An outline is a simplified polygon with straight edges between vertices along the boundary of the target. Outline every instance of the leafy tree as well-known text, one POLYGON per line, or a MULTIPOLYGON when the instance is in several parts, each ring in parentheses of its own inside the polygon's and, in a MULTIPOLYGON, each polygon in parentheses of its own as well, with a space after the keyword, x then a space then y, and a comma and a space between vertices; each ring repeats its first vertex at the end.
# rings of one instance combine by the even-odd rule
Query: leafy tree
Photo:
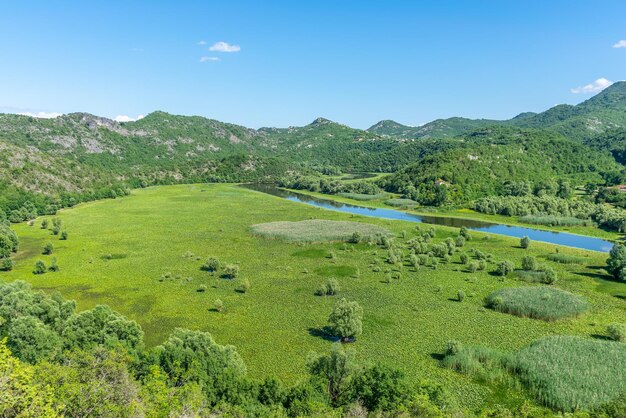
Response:
POLYGON ((356 244, 360 242, 362 238, 361 234, 357 231, 355 231, 350 237, 348 240, 349 243, 353 243, 356 244))
POLYGON ((310 355, 307 364, 310 374, 323 380, 332 406, 335 407, 342 405, 350 394, 352 381, 356 370, 356 365, 354 359, 354 352, 351 350, 343 350, 340 344, 333 344, 331 351, 328 355, 310 355))
POLYGON ((47 271, 47 269, 45 263, 41 260, 37 260, 34 268, 33 273, 38 275, 43 274, 47 271))
POLYGON ((8 271, 12 270, 13 266, 14 265, 12 260, 11 259, 7 257, 8 258, 3 258, 0 263, 0 269, 4 271, 8 271))
POLYGON ((41 223, 41 229, 48 229, 49 225, 49 223, 48 219, 44 218, 41 223))
POLYGON ((525 249, 529 248, 530 244, 530 239, 526 236, 525 236, 520 239, 520 244, 521 248, 525 249))
POLYGON ((329 318, 329 323, 333 333, 341 338, 341 342, 347 342, 359 335, 362 331, 362 322, 363 310, 357 302, 349 302, 343 297, 336 305, 329 318))
POLYGON ((36 317, 30 316, 23 316, 15 319, 11 322, 8 331, 8 346, 15 355, 23 361, 33 364, 45 359, 49 359, 60 351, 61 347, 61 340, 58 334, 36 317))
POLYGON ((210 272, 215 272, 219 270, 220 266, 220 261, 217 259, 212 257, 206 260, 206 261, 201 267, 202 270, 210 272))
POLYGON ((622 271, 626 268, 626 247, 620 243, 616 243, 612 248, 609 254, 609 257, 606 262, 607 264, 606 268, 607 272, 617 279, 620 279, 620 275, 622 271))
POLYGON ((12 355, 6 344, 6 340, 0 340, 0 410, 5 417, 35 417, 50 418, 60 416, 55 403, 55 398, 52 387, 39 383, 39 376, 33 366, 23 363, 12 355))
POLYGON ((353 396, 360 401, 367 410, 372 411, 393 411, 399 409, 402 405, 407 403, 412 395, 412 389, 405 383, 403 374, 401 371, 380 365, 376 365, 359 372, 354 378, 353 389, 353 396))
POLYGON ((126 318, 105 305, 98 305, 92 309, 81 312, 69 318, 66 323, 62 333, 67 348, 89 348, 95 345, 101 345, 111 347, 120 344, 131 350, 135 350, 139 348, 143 340, 143 332, 140 326, 134 321, 126 318))
POLYGON ((538 269, 538 263, 536 258, 532 256, 524 256, 522 259, 522 269, 528 271, 534 271, 538 269))
POLYGON ((168 375, 168 383, 173 386, 178 386, 190 382, 194 382, 200 385, 209 403, 214 404, 221 399, 227 399, 230 393, 235 394, 239 389, 238 384, 245 375, 246 368, 241 358, 233 346, 224 346, 217 344, 209 333, 198 331, 193 331, 177 328, 164 343, 152 350, 144 361, 144 368, 154 365, 158 366, 168 375))
POLYGON ((514 271, 514 267, 513 263, 507 260, 500 262, 497 266, 496 273, 501 276, 505 276, 510 273, 514 271))

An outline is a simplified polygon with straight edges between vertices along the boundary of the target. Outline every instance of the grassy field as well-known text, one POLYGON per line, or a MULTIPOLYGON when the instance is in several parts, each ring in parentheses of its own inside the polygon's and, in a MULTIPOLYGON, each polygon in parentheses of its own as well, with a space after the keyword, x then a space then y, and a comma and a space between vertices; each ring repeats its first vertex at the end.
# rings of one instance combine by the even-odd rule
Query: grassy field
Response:
MULTIPOLYGON (((385 284, 387 251, 374 245, 334 243, 296 244, 254 236, 250 226, 269 222, 319 219, 363 222, 391 230, 398 246, 417 235, 414 223, 374 219, 320 209, 230 185, 184 185, 155 187, 134 191, 130 197, 84 204, 58 214, 69 237, 65 242, 40 227, 41 218, 32 226, 21 224, 14 226, 22 242, 13 272, 0 272, 0 280, 24 279, 40 289, 60 291, 65 297, 75 299, 80 310, 104 303, 141 323, 149 345, 160 343, 176 326, 209 331, 220 344, 234 344, 254 377, 274 375, 292 382, 304 376, 308 351, 327 352, 332 342, 321 332, 338 297, 359 302, 364 311, 363 333, 353 345, 360 360, 389 364, 402 369, 413 382, 423 377, 443 383, 467 406, 477 406, 485 402, 515 405, 525 397, 521 392, 475 381, 441 366, 439 359, 450 339, 469 345, 480 345, 507 352, 518 350, 545 336, 557 334, 591 337, 603 333, 608 323, 622 322, 626 311, 626 299, 612 296, 626 294, 626 284, 613 282, 602 269, 607 255, 564 247, 560 253, 586 258, 584 264, 560 264, 544 258, 554 251, 554 245, 533 244, 529 250, 521 250, 517 239, 472 232, 473 240, 464 245, 463 252, 475 248, 493 255, 493 261, 512 260, 518 268, 524 255, 534 255, 559 273, 557 287, 582 296, 589 302, 589 310, 579 317, 550 323, 496 312, 484 307, 484 299, 497 289, 528 285, 512 276, 501 278, 492 274, 496 264, 488 263, 485 271, 468 273, 455 253, 450 262, 431 267, 402 267, 402 278, 385 284), (208 257, 217 257, 222 264, 239 265, 238 279, 224 279, 200 269, 208 257), (342 290, 335 297, 316 297, 315 290, 330 278, 336 278, 342 290), (31 273, 38 258, 48 263, 56 256, 60 270, 39 275, 31 273), (251 281, 248 293, 236 292, 243 279, 251 281), (213 305, 218 298, 224 302, 224 313, 214 312, 213 305), (52 255, 42 255, 43 246, 52 241, 54 248, 52 255), (456 300, 459 289, 467 295, 462 303, 456 300), (197 292, 202 283, 208 290, 197 292)), ((436 227, 435 243, 458 235, 458 228, 436 227)))

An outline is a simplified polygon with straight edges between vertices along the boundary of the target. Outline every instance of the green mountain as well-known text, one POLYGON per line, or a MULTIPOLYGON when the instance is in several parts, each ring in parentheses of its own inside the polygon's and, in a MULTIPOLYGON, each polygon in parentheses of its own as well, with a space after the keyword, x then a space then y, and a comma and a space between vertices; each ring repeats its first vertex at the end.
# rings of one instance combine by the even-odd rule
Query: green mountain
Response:
POLYGON ((609 177, 615 181, 623 175, 626 151, 624 132, 626 125, 626 83, 619 82, 577 106, 560 105, 541 113, 523 113, 508 121, 478 120, 455 118, 437 120, 419 127, 408 127, 392 121, 382 121, 367 130, 356 129, 322 118, 302 127, 252 129, 197 116, 180 116, 156 111, 137 121, 122 123, 84 113, 75 113, 49 119, 7 114, 0 117, 0 209, 10 212, 31 202, 40 209, 60 207, 80 200, 119 195, 128 188, 151 184, 166 184, 182 182, 271 181, 286 174, 305 174, 372 171, 396 173, 389 188, 397 188, 424 181, 428 189, 437 178, 450 182, 459 202, 497 192, 505 180, 535 180, 568 176, 579 180, 600 182, 609 177))

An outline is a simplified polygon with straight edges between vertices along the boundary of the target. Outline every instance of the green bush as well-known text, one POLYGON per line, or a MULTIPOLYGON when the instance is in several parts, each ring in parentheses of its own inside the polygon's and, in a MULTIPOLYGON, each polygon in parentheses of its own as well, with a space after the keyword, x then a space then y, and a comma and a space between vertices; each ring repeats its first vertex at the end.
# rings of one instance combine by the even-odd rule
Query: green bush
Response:
POLYGON ((247 293, 250 290, 251 286, 249 279, 245 278, 246 279, 243 279, 239 287, 239 291, 243 293, 247 293))
POLYGON ((607 328, 607 333, 610 338, 615 341, 622 342, 626 342, 626 324, 622 323, 612 323, 607 328))
POLYGON ((14 265, 12 260, 11 259, 7 257, 2 259, 0 265, 0 269, 4 271, 10 271, 12 270, 14 265))
POLYGON ((504 288, 494 292, 487 297, 486 302, 487 306, 497 311, 523 317, 552 321, 565 318, 578 316, 588 308, 587 302, 582 298, 574 294, 550 287, 540 286, 533 286, 531 287, 504 288))
POLYGON ((329 317, 329 324, 330 328, 335 335, 341 338, 342 342, 347 342, 351 340, 362 333, 362 324, 363 310, 357 302, 350 302, 343 298, 336 305, 329 317))
POLYGON ((60 240, 67 240, 68 238, 68 232, 66 231, 62 231, 60 236, 60 240))
POLYGON ((37 261, 34 268, 33 273, 38 275, 43 274, 47 271, 47 269, 45 263, 41 260, 37 260, 37 261))
POLYGON ((218 312, 223 312, 224 308, 224 304, 222 300, 220 299, 216 299, 214 302, 214 309, 218 312))
POLYGON ((60 270, 59 269, 56 258, 54 256, 51 260, 51 263, 49 267, 48 266, 48 271, 52 272, 56 272, 60 270))
POLYGON ((225 278, 232 279, 238 278, 237 277, 239 273, 239 266, 237 265, 229 264, 224 267, 224 268, 223 274, 221 275, 225 278))
POLYGON ((53 253, 53 250, 54 248, 52 243, 47 243, 44 247, 42 253, 42 254, 47 255, 49 255, 53 253))
POLYGON ((536 258, 532 256, 524 256, 522 259, 522 269, 526 271, 534 271, 538 269, 538 263, 536 258))
POLYGON ((529 248, 531 240, 526 236, 525 236, 520 239, 520 246, 524 249, 525 249, 529 248))
POLYGON ((219 270, 220 266, 220 261, 217 259, 212 257, 208 259, 207 259, 203 265, 201 267, 202 270, 210 272, 215 272, 219 270))
POLYGON ((501 276, 505 276, 514 271, 514 267, 513 263, 507 260, 506 260, 499 263, 498 264, 496 270, 496 274, 500 275, 501 276))
POLYGON ((458 290, 457 293, 457 298, 458 302, 463 302, 465 298, 465 292, 461 290, 458 290))

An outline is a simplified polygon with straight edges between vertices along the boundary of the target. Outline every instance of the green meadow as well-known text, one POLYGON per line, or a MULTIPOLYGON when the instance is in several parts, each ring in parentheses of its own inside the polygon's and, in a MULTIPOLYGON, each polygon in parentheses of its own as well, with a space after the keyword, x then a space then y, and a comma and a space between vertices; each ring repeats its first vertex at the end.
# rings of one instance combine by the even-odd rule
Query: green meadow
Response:
MULTIPOLYGON (((329 314, 339 297, 358 302, 364 310, 363 332, 352 345, 362 361, 400 367, 412 381, 427 379, 444 384, 465 407, 497 403, 516 405, 529 396, 525 391, 478 380, 441 366, 441 358, 450 339, 468 346, 482 346, 503 352, 518 352, 544 336, 575 335, 590 338, 603 338, 608 323, 623 322, 626 315, 626 284, 612 281, 602 268, 608 255, 565 247, 558 252, 584 261, 577 263, 563 263, 549 260, 555 246, 533 242, 528 250, 521 249, 517 239, 472 232, 472 238, 451 259, 436 266, 387 265, 387 251, 376 244, 332 242, 306 243, 289 242, 253 233, 251 226, 272 222, 322 220, 367 223, 365 230, 390 230, 399 249, 408 241, 420 234, 415 223, 375 219, 319 209, 228 184, 201 184, 151 187, 133 191, 131 196, 83 204, 57 214, 69 239, 63 240, 42 227, 40 217, 30 226, 24 223, 14 226, 21 242, 12 272, 0 272, 0 280, 24 280, 45 291, 59 291, 64 297, 77 300, 79 310, 105 304, 142 324, 148 345, 160 344, 176 326, 210 332, 218 343, 235 345, 253 377, 274 375, 292 383, 306 376, 305 361, 309 351, 328 352, 333 341, 324 332, 329 314), (487 296, 501 289, 530 285, 511 274, 503 278, 493 274, 498 261, 511 260, 518 269, 525 255, 531 255, 557 272, 558 280, 553 287, 581 296, 588 304, 588 310, 573 318, 548 322, 501 313, 484 306, 487 296), (493 255, 483 271, 469 272, 460 261, 460 253, 471 254, 470 248, 493 255), (203 271, 201 267, 208 257, 240 267, 236 279, 221 278, 220 274, 203 271), (341 287, 337 296, 315 296, 315 290, 334 277, 341 287), (49 264, 55 256, 60 270, 35 276, 33 269, 37 259, 49 264), (400 270, 401 278, 385 281, 387 269, 400 270), (237 291, 245 278, 251 283, 248 292, 237 291), (213 310, 216 298, 224 302, 223 312, 213 310), (48 241, 54 246, 51 255, 41 254, 48 241), (466 296, 459 302, 459 290, 466 296)), ((459 229, 435 226, 434 244, 458 236, 459 229)), ((422 232, 431 227, 421 224, 422 232)))

